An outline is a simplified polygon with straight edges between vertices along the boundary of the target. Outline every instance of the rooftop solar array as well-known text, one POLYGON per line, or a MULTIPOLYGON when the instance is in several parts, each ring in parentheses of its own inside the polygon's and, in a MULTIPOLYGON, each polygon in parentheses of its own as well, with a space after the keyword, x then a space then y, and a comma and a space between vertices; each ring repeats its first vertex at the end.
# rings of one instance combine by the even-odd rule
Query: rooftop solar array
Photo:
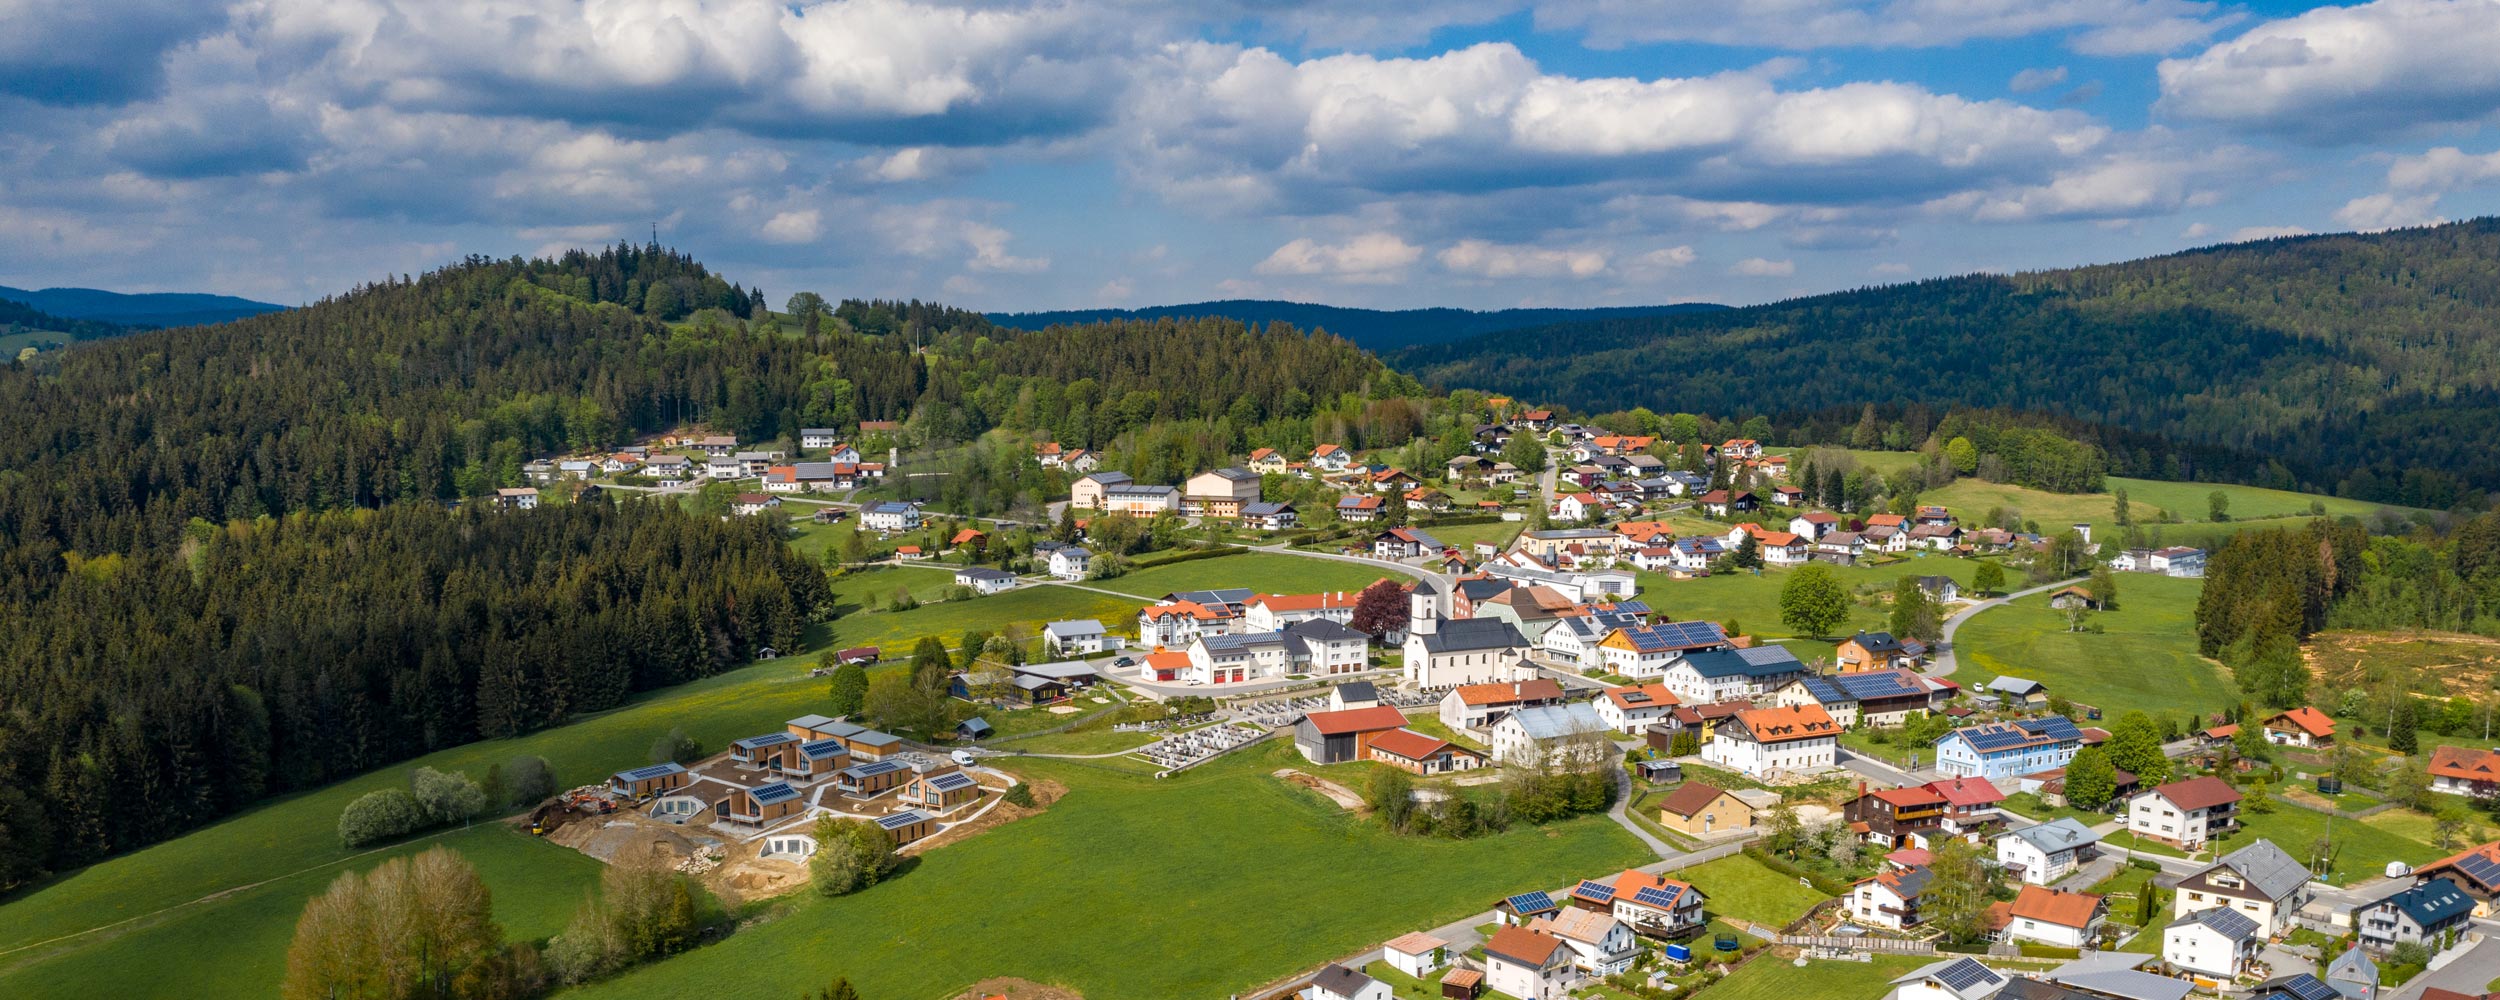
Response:
POLYGON ((2500 883, 2500 862, 2480 852, 2472 852, 2459 857, 2454 864, 2457 869, 2482 884, 2489 885, 2500 883))
POLYGON ((2267 984, 2268 996, 2290 997, 2294 1000, 2340 1000, 2341 994, 2335 988, 2313 976, 2305 973, 2267 984))
POLYGON ((1615 892, 1613 886, 1607 883, 1591 880, 1584 880, 1575 887, 1572 894, 1600 902, 1611 902, 1615 892))
POLYGON ((769 805, 799 797, 799 791, 786 782, 775 782, 749 790, 749 794, 759 806, 769 805))
POLYGON ((907 768, 909 765, 901 761, 890 760, 865 763, 847 768, 841 773, 846 776, 855 778, 866 777, 887 773, 907 768))
POLYGON ((1508 897, 1505 901, 1515 913, 1532 914, 1553 910, 1559 908, 1545 891, 1533 891, 1508 897))
POLYGON ((887 830, 893 830, 927 821, 929 817, 917 811, 907 811, 878 818, 876 821, 879 826, 887 830))
POLYGON ((1963 958, 1937 971, 1933 976, 1940 983, 1957 993, 1966 993, 1975 987, 1992 982, 2002 982, 2004 977, 1973 959, 1963 958))
POLYGON ((1679 889, 1664 887, 1649 886, 1636 889, 1633 896, 1635 902, 1664 909, 1672 909, 1681 893, 1679 889))
POLYGON ((2061 715, 2051 715, 2040 718, 2023 720, 2016 724, 2027 731, 2056 740, 2081 739, 2081 732, 2072 721, 2061 715))
POLYGON ((683 767, 675 763, 662 763, 633 769, 619 773, 619 777, 629 781, 640 781, 649 780, 685 771, 683 767))
POLYGON ((1834 680, 1839 687, 1853 697, 1864 700, 1899 697, 1925 694, 1925 689, 1912 678, 1888 671, 1838 675, 1834 680))
POLYGON ((973 778, 960 772, 951 772, 934 777, 930 783, 934 788, 942 792, 956 791, 976 784, 973 778))
POLYGON ((825 739, 801 744, 801 754, 811 759, 821 759, 827 757, 847 754, 847 746, 842 739, 825 739))
POLYGON ((796 741, 797 737, 785 731, 750 737, 735 741, 734 746, 750 750, 768 748, 796 741))

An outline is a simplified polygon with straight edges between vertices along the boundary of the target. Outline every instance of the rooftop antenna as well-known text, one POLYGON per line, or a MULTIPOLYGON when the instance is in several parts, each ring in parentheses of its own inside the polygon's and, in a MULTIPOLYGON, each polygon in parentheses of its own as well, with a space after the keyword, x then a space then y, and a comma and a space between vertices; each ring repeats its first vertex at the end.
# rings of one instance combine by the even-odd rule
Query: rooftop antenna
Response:
POLYGON ((651 223, 651 233, 652 231, 651 242, 653 246, 658 246, 656 221, 651 223))

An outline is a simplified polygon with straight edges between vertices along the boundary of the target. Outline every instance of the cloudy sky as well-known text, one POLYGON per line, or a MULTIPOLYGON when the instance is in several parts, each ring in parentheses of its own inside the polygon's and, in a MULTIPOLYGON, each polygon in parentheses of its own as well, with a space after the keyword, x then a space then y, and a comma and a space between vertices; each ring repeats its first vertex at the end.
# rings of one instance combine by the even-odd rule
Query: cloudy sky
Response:
POLYGON ((2388 0, 2348 7, 2154 0, 1268 0, 1006 2, 677 0, 0 0, 0 284, 215 291, 293 303, 470 254, 540 253, 651 233, 770 295, 915 296, 989 309, 1141 305, 1222 297, 1276 297, 1382 307, 1748 302, 1906 278, 2119 259, 2278 233, 2401 226, 2494 212, 2500 186, 2500 0, 2388 0))

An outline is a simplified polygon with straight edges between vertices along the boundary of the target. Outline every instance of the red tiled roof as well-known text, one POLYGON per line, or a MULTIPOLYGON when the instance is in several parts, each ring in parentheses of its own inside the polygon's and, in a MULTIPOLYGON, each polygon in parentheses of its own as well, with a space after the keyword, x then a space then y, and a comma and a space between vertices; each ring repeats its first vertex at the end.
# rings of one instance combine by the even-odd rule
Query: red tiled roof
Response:
POLYGON ((2208 808, 2240 801, 2243 796, 2226 782, 2209 774, 2157 786, 2153 791, 2184 811, 2208 808))
POLYGON ((2087 927, 2098 910, 2104 897, 2090 893, 2057 891, 2036 885, 2024 885, 2012 903, 2010 912, 2014 916, 2074 928, 2087 927))
POLYGON ((1979 778, 1959 777, 1935 781, 1923 786, 1941 796, 1948 804, 1959 807, 1983 806, 2002 801, 2006 796, 1991 783, 1979 778))
POLYGON ((2280 713, 2266 721, 2267 728, 2276 728, 2279 721, 2289 727, 2295 727, 2314 738, 2334 736, 2336 726, 2333 720, 2313 707, 2305 706, 2280 713))
POLYGON ((1446 741, 1402 728, 1398 728, 1376 735, 1371 742, 1373 749, 1409 760, 1420 761, 1425 760, 1453 745, 1446 741))
POLYGON ((1564 943, 1559 938, 1519 926, 1506 926, 1497 930, 1486 946, 1488 956, 1498 956, 1542 967, 1564 943))
POLYGON ((1757 741, 1764 743, 1778 743, 1804 739, 1836 736, 1840 728, 1819 705, 1787 706, 1739 711, 1736 716, 1757 741))
POLYGON ((2456 865, 2468 859, 2478 856, 2500 865, 2500 840, 2467 849, 2459 853, 2416 869, 2414 874, 2422 875, 2438 870, 2449 870, 2470 882, 2479 883, 2482 891, 2488 893, 2500 890, 2500 880, 2484 882, 2456 865))
POLYGON ((1603 694, 1620 709, 1628 711, 1639 708, 1675 707, 1681 701, 1668 690, 1662 682, 1651 684, 1610 688, 1603 694), (1627 701, 1628 695, 1635 692, 1646 695, 1647 700, 1639 702, 1627 701))
POLYGON ((2480 750, 2444 745, 2434 748, 2427 768, 2430 775, 2449 777, 2467 781, 2486 782, 2500 781, 2500 751, 2480 750))
POLYGON ((1923 787, 1914 786, 1879 790, 1868 793, 1873 797, 1897 808, 1908 808, 1940 804, 1946 801, 1942 795, 1923 787))
POLYGON ((1460 685, 1455 690, 1463 705, 1490 705, 1511 704, 1528 701, 1544 701, 1559 700, 1564 696, 1559 683, 1551 678, 1539 678, 1527 681, 1460 685))
POLYGON ((1382 705, 1366 708, 1329 712, 1310 713, 1307 718, 1321 735, 1332 736, 1354 733, 1390 730, 1404 726, 1407 720, 1396 707, 1382 705))

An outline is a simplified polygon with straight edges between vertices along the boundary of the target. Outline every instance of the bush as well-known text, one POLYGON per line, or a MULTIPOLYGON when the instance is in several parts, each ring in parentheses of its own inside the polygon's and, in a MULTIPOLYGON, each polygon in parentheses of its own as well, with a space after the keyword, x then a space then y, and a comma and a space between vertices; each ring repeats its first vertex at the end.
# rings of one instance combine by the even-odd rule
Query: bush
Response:
POLYGON ((550 764, 541 756, 523 755, 515 758, 505 767, 503 776, 507 789, 507 805, 516 808, 531 805, 556 794, 560 786, 550 764))
POLYGON ((439 771, 429 767, 419 767, 411 773, 411 793, 432 825, 444 825, 466 821, 484 811, 487 805, 487 797, 483 789, 464 773, 439 771))
POLYGON ((1001 796, 1006 803, 1025 808, 1033 808, 1036 803, 1030 788, 1026 783, 1016 782, 1001 796))
POLYGON ((417 829, 424 824, 426 812, 414 795, 405 789, 391 788, 369 793, 354 800, 342 811, 338 825, 339 836, 347 847, 358 847, 400 837, 417 829))
POLYGON ((893 873, 900 863, 891 839, 883 829, 868 821, 827 816, 818 820, 813 832, 818 845, 809 862, 811 880, 818 892, 828 896, 844 895, 871 887, 893 873))
POLYGON ((703 747, 681 728, 672 728, 667 734, 654 742, 649 753, 649 762, 654 764, 674 762, 684 764, 700 760, 705 754, 703 747))

